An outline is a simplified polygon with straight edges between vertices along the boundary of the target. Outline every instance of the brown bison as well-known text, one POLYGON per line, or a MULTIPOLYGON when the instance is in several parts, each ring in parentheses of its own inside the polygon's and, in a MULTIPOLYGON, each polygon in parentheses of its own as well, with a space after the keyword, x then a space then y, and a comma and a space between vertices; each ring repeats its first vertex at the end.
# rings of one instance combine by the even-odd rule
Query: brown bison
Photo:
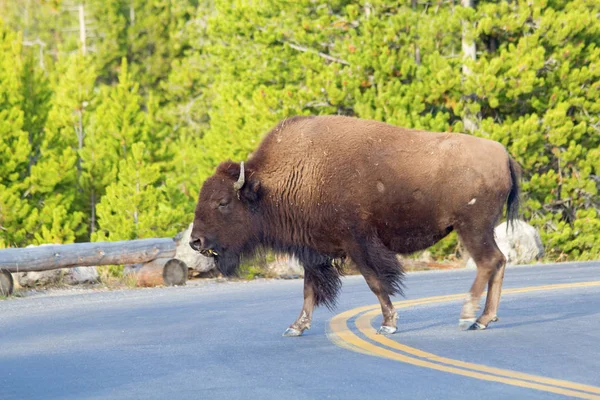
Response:
POLYGON ((190 246, 205 255, 214 257, 220 271, 226 276, 234 273, 242 257, 251 255, 261 247, 296 256, 304 268, 304 304, 298 319, 285 331, 284 336, 297 336, 310 327, 314 306, 322 304, 332 309, 341 286, 339 261, 348 258, 354 262, 381 304, 383 323, 378 332, 384 334, 396 333, 398 317, 389 296, 402 293, 403 271, 396 254, 407 254, 428 248, 455 230, 477 265, 476 277, 461 311, 459 324, 472 330, 485 329, 497 316, 506 259, 495 243, 494 228, 502 216, 505 202, 509 221, 516 219, 518 209, 520 168, 500 143, 458 133, 435 133, 401 128, 379 122, 340 116, 296 117, 282 121, 269 132, 247 163, 223 162, 203 184, 196 208, 190 246), (487 283, 488 291, 484 312, 475 320, 480 298, 487 283))

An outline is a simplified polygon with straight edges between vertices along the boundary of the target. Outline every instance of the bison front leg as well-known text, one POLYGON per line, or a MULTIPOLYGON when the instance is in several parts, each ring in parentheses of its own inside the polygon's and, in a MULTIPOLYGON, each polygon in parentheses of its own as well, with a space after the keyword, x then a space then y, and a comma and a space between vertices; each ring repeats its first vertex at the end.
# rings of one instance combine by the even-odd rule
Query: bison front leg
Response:
POLYGON ((302 309, 296 321, 288 327, 282 336, 301 336, 303 332, 311 327, 312 315, 315 306, 323 304, 327 306, 331 311, 335 305, 335 301, 338 293, 341 287, 341 282, 338 271, 329 260, 321 264, 304 266, 305 271, 304 282, 304 301, 302 309))
POLYGON ((312 315, 315 304, 315 298, 313 284, 309 275, 305 273, 304 282, 304 301, 302 309, 299 316, 294 323, 289 326, 284 333, 283 336, 300 336, 303 332, 311 327, 312 315))

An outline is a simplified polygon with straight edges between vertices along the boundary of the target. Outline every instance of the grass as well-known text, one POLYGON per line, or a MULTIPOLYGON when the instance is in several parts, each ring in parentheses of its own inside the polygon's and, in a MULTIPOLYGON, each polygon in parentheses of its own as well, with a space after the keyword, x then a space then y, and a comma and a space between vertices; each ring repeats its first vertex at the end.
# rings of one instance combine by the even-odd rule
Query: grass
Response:
POLYGON ((12 294, 8 296, 4 295, 0 295, 0 301, 5 300, 9 300, 12 298, 19 298, 24 297, 22 293, 17 289, 15 288, 12 294))
POLYGON ((124 266, 107 265, 109 266, 100 266, 96 268, 99 276, 99 281, 107 287, 114 288, 119 288, 126 287, 132 289, 137 286, 137 282, 136 277, 132 274, 124 274, 124 266))
POLYGON ((239 279, 250 280, 257 278, 274 278, 275 276, 268 270, 267 265, 272 262, 275 261, 276 257, 274 253, 270 251, 259 251, 256 256, 241 263, 238 272, 239 279))

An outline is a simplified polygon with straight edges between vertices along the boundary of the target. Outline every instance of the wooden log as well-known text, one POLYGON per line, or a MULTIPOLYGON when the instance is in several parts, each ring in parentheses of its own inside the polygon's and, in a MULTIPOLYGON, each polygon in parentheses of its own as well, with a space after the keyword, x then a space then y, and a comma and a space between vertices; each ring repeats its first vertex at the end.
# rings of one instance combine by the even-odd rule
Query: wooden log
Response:
POLYGON ((148 262, 158 258, 164 258, 173 257, 176 252, 176 242, 170 238, 160 238, 156 239, 142 239, 129 241, 80 243, 61 245, 49 245, 24 248, 12 248, 0 250, 0 268, 12 272, 19 272, 40 271, 78 266, 87 266, 110 265, 131 264, 148 262))
POLYGON ((161 258, 149 262, 141 266, 135 270, 135 274, 138 286, 147 286, 145 287, 164 285, 166 286, 181 285, 185 284, 188 276, 188 267, 183 261, 173 258, 161 258))
POLYGON ((5 270, 0 270, 0 296, 8 296, 12 294, 13 293, 14 285, 14 281, 11 273, 5 270))

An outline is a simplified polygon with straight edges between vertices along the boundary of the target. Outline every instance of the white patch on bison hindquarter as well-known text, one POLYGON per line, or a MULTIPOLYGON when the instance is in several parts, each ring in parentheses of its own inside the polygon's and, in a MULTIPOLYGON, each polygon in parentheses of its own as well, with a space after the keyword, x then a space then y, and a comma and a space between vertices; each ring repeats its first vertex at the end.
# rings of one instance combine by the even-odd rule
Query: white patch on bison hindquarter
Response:
POLYGON ((381 181, 377 181, 376 187, 377 185, 377 190, 381 193, 383 193, 385 191, 385 187, 383 183, 381 181))
POLYGON ((468 202, 468 205, 472 205, 475 204, 476 200, 476 198, 474 198, 468 202))

